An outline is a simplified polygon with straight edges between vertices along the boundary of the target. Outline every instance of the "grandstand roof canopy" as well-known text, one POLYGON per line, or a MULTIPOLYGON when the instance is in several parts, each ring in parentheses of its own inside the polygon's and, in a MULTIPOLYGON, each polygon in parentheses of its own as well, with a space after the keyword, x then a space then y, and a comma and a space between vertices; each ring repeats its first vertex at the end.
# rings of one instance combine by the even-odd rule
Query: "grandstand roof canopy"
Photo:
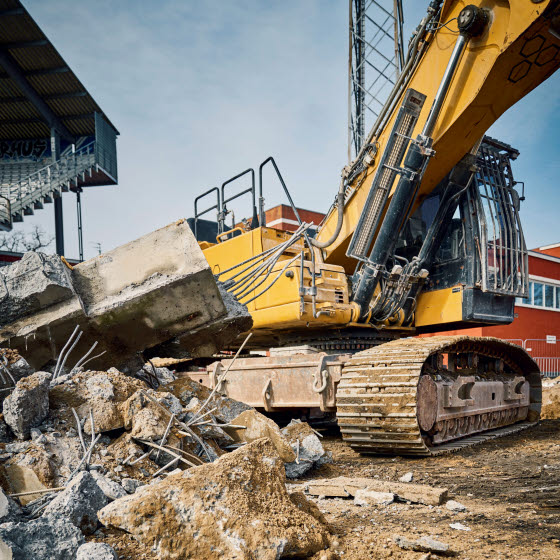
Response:
POLYGON ((50 137, 52 127, 66 140, 72 141, 77 137, 95 135, 94 112, 101 113, 109 124, 113 125, 24 7, 19 0, 0 0, 0 140, 13 140, 50 137))

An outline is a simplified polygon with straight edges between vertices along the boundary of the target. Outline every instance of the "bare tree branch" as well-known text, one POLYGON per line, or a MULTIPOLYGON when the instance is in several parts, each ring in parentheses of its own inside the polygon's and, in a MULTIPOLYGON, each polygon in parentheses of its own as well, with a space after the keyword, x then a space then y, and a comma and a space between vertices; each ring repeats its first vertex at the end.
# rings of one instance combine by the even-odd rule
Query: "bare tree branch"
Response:
POLYGON ((20 230, 9 234, 3 234, 0 238, 0 248, 12 252, 18 252, 37 251, 49 247, 54 240, 54 236, 49 235, 40 227, 36 225, 32 230, 32 231, 27 234, 20 230))

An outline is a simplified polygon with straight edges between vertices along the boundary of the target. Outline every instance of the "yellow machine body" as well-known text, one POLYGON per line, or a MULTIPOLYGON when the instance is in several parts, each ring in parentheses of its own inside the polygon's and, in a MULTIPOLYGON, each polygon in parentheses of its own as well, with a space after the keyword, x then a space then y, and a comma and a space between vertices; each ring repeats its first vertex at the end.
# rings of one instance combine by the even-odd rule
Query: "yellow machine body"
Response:
MULTIPOLYGON (((424 94, 426 99, 412 137, 417 136, 425 122, 457 39, 453 20, 468 3, 486 9, 490 21, 483 34, 470 40, 461 59, 433 133, 435 156, 431 158, 419 189, 416 207, 477 142, 500 115, 551 75, 560 65, 560 23, 557 16, 559 0, 548 0, 538 3, 528 0, 448 0, 443 6, 439 25, 449 22, 427 38, 427 47, 408 87, 424 94)), ((253 318, 255 331, 265 333, 281 330, 316 328, 341 328, 356 325, 360 313, 351 301, 349 276, 354 273, 357 262, 345 254, 364 205, 379 162, 377 156, 370 164, 365 177, 359 184, 351 185, 345 200, 343 225, 334 242, 325 249, 315 249, 316 298, 299 292, 301 274, 304 286, 310 284, 312 261, 309 249, 298 243, 282 256, 267 279, 240 301, 247 303, 253 318), (252 300, 278 276, 274 285, 260 296, 252 300), (305 256, 303 264, 297 257, 303 250, 305 256), (285 271, 286 262, 295 258, 285 271)), ((216 275, 288 239, 292 234, 266 227, 258 227, 235 237, 221 237, 220 242, 201 244, 205 255, 216 275)), ((420 293, 411 327, 456 328, 461 325, 463 289, 458 287, 420 293)), ((318 230, 316 238, 320 241, 328 240, 336 230, 337 210, 333 207, 318 230)), ((396 116, 397 108, 383 129, 372 141, 377 147, 376 155, 382 154, 396 116)), ((360 327, 367 328, 404 329, 398 318, 377 326, 362 320, 360 327)), ((226 281, 230 274, 225 274, 219 278, 226 281)))

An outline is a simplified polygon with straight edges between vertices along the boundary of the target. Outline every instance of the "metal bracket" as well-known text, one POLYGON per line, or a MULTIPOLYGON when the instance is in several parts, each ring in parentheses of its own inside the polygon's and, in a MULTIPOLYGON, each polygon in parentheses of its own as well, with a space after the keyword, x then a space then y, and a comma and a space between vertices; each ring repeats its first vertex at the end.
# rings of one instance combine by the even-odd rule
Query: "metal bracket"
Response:
POLYGON ((317 368, 313 374, 313 387, 314 392, 319 393, 321 399, 320 402, 320 408, 324 413, 327 409, 327 392, 329 374, 326 362, 328 355, 324 353, 319 362, 317 368))
POLYGON ((504 382, 504 401, 514 401, 521 400, 524 395, 522 391, 524 383, 528 383, 524 377, 518 376, 510 381, 504 382))
POLYGON ((217 362, 212 366, 214 366, 210 372, 210 381, 212 389, 216 389, 216 392, 220 392, 222 387, 226 380, 221 380, 218 387, 218 380, 221 375, 222 371, 224 368, 221 362, 217 362))
POLYGON ((265 411, 270 412, 273 410, 272 401, 272 380, 270 377, 265 384, 264 388, 262 392, 263 403, 264 405, 265 411))
POLYGON ((474 405, 474 399, 461 397, 458 393, 462 392, 466 396, 470 396, 470 392, 475 383, 475 376, 460 376, 451 384, 443 387, 444 407, 446 408, 470 406, 474 405))

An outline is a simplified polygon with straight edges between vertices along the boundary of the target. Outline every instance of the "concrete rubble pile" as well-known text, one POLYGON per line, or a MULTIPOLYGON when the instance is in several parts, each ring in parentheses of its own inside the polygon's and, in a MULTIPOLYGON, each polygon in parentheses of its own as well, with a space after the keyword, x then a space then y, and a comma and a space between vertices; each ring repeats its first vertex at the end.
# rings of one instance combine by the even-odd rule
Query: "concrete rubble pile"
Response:
POLYGON ((310 556, 329 547, 329 530, 316 506, 301 493, 289 493, 286 488, 286 473, 295 477, 328 459, 315 432, 306 423, 293 423, 282 430, 278 425, 252 408, 164 368, 150 372, 150 384, 142 378, 150 368, 141 369, 135 377, 113 368, 103 371, 78 369, 64 375, 35 370, 12 349, 0 351, 4 375, 16 379, 15 388, 0 395, 3 413, 0 419, 0 558, 51 560, 74 558, 117 558, 116 552, 102 539, 107 530, 129 532, 139 543, 158 558, 278 558, 286 556, 310 556), (15 370, 29 374, 18 379, 15 370))

